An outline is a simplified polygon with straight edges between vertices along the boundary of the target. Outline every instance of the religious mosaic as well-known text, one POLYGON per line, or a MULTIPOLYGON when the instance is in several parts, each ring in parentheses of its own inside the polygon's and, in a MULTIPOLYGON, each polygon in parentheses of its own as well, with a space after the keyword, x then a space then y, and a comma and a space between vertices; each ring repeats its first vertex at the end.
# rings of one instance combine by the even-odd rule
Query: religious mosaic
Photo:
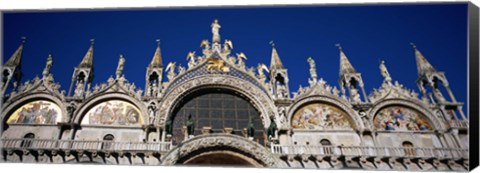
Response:
POLYGON ((415 110, 406 107, 400 106, 391 106, 381 109, 376 115, 374 120, 375 128, 379 130, 395 130, 412 131, 416 131, 431 130, 432 127, 427 119, 422 114, 415 110))
POLYGON ((143 120, 141 116, 140 110, 135 106, 125 101, 119 100, 110 100, 101 103, 90 109, 83 119, 81 124, 100 125, 138 125, 143 123, 143 120))
POLYGON ((7 122, 9 124, 15 123, 30 124, 54 124, 62 119, 61 114, 61 110, 58 105, 52 102, 44 100, 36 100, 38 101, 33 101, 26 104, 17 109, 10 117, 7 122))
POLYGON ((349 122, 347 113, 341 110, 337 107, 331 105, 320 103, 314 103, 305 106, 296 111, 292 119, 292 128, 303 129, 351 129, 351 123, 349 122))

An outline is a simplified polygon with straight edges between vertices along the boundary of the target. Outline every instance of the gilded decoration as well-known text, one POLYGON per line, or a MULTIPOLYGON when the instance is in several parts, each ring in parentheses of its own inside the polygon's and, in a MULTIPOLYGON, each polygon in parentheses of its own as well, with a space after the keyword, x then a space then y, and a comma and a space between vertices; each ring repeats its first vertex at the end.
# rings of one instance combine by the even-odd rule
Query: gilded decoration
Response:
POLYGON ((311 130, 317 129, 321 130, 326 129, 351 129, 351 125, 348 119, 347 113, 341 110, 337 107, 328 104, 320 103, 315 103, 304 106, 295 112, 292 119, 292 127, 299 129, 313 129, 311 130))
POLYGON ((417 111, 407 107, 399 106, 390 106, 380 110, 376 115, 374 120, 375 128, 378 130, 391 130, 414 131, 418 131, 431 130, 432 127, 428 120, 422 114, 417 111))
POLYGON ((81 124, 100 125, 138 125, 143 124, 143 120, 139 109, 135 106, 128 102, 120 100, 110 100, 101 103, 97 105, 90 109, 83 119, 81 124))
POLYGON ((38 101, 33 101, 26 104, 22 106, 16 110, 14 112, 10 117, 7 122, 7 124, 19 123, 28 124, 54 124, 61 121, 62 116, 62 112, 59 106, 52 102, 44 100, 36 100, 38 101))

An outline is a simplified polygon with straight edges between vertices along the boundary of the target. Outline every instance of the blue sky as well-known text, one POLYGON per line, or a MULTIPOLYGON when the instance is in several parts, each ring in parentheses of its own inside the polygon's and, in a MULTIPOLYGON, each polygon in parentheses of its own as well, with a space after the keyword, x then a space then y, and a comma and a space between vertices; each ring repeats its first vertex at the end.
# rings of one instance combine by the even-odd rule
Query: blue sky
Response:
POLYGON ((414 52, 409 43, 413 41, 436 69, 445 72, 454 93, 459 101, 466 102, 467 86, 467 3, 443 4, 390 5, 294 6, 287 7, 277 6, 249 7, 149 9, 85 11, 25 12, 9 12, 3 14, 3 57, 8 59, 18 46, 22 35, 27 37, 23 59, 24 81, 42 73, 48 53, 53 53, 54 64, 51 70, 57 82, 61 82, 62 90, 68 90, 74 67, 78 65, 88 49, 90 39, 95 38, 94 66, 95 70, 94 85, 105 82, 110 75, 114 76, 119 54, 122 53, 126 59, 124 74, 128 80, 144 88, 146 68, 154 53, 157 38, 161 39, 161 45, 164 65, 173 60, 186 67, 185 57, 189 51, 201 52, 200 41, 204 39, 211 39, 210 23, 217 17, 222 27, 220 31, 222 40, 229 39, 233 41, 234 53, 243 52, 248 56, 247 66, 255 66, 260 62, 269 65, 271 54, 270 40, 274 40, 280 56, 289 73, 291 92, 296 91, 299 85, 307 86, 309 74, 307 59, 311 55, 316 62, 318 75, 331 85, 338 86, 339 54, 335 44, 340 43, 353 66, 362 74, 367 94, 381 85, 382 78, 378 66, 381 59, 385 61, 393 80, 397 80, 408 88, 418 90, 416 83, 417 75, 414 52))

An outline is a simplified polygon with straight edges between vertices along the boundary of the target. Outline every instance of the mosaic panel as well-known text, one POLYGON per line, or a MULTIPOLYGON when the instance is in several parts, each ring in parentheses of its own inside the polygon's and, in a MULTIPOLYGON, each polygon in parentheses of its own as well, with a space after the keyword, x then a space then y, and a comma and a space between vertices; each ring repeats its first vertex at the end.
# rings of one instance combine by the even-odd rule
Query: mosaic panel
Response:
POLYGON ((100 125, 138 125, 143 124, 143 120, 139 109, 135 106, 128 102, 120 100, 110 100, 101 103, 95 106, 91 109, 88 112, 84 117, 81 124, 100 125))
POLYGON ((412 131, 416 131, 431 130, 432 126, 426 118, 426 117, 417 111, 407 107, 399 106, 390 106, 380 110, 376 115, 374 119, 375 128, 378 130, 393 130, 412 131))
POLYGON ((348 118, 348 114, 337 107, 328 104, 320 103, 314 103, 302 107, 295 112, 292 119, 292 127, 298 129, 321 129, 319 130, 326 129, 350 129, 352 128, 348 118))
POLYGON ((15 123, 22 124, 54 124, 62 120, 62 112, 59 106, 52 102, 44 100, 36 100, 38 101, 33 101, 23 105, 19 108, 11 115, 7 121, 7 124, 11 124, 15 123))

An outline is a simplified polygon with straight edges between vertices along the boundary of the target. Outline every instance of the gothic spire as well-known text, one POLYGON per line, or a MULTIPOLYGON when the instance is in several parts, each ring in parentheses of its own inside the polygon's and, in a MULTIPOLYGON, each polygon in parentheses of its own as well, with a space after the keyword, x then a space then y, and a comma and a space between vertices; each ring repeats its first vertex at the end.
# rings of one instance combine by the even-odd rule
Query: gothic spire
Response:
POLYGON ((149 66, 150 67, 154 68, 157 67, 161 67, 163 66, 162 62, 162 58, 160 46, 160 39, 155 40, 157 41, 157 47, 151 62, 149 66))
POLYGON ((94 39, 90 39, 91 43, 90 47, 84 57, 79 65, 80 68, 85 67, 89 68, 93 66, 93 53, 94 39))
POLYGON ((345 74, 353 73, 357 73, 357 72, 354 68, 349 61, 347 57, 343 51, 342 46, 341 48, 340 44, 336 44, 336 45, 339 49, 340 53, 340 76, 344 75, 345 74))
POLYGON ((272 54, 271 59, 270 70, 275 69, 284 69, 284 67, 282 63, 275 47, 275 45, 273 41, 270 42, 270 43, 272 46, 272 54))
POLYGON ((415 51, 416 62, 417 66, 418 75, 421 76, 429 72, 434 72, 436 71, 434 67, 430 64, 420 51, 419 51, 414 43, 411 43, 412 46, 415 51))
POLYGON ((20 65, 23 52, 23 47, 26 40, 26 38, 24 37, 22 37, 22 41, 20 45, 17 49, 12 55, 9 59, 4 65, 5 66, 9 66, 11 67, 20 65))

